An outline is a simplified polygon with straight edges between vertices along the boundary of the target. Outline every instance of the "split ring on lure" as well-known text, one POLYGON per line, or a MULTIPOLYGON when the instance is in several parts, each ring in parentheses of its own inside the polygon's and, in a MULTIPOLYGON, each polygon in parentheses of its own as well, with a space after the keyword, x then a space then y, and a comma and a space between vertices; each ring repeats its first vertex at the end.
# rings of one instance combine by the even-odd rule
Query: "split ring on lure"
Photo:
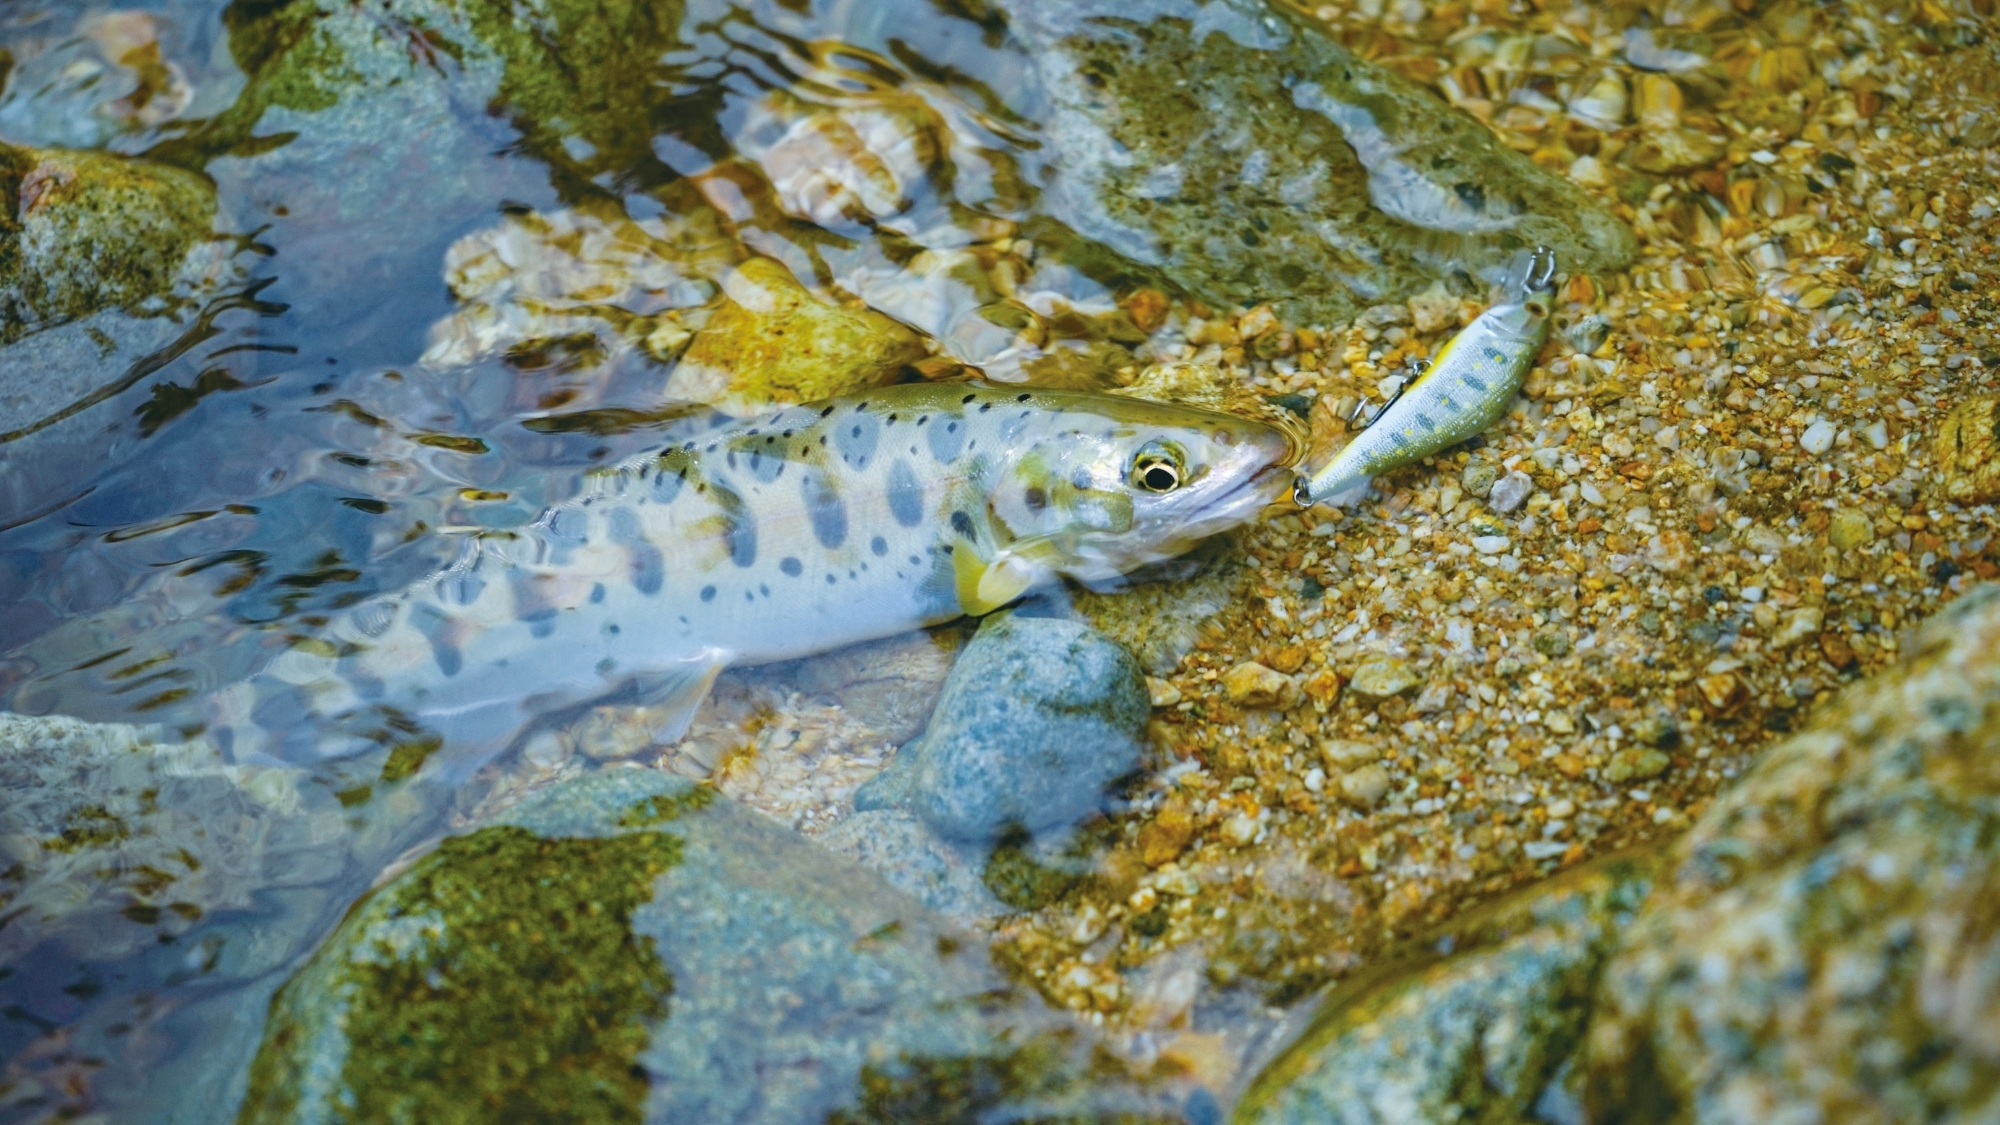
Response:
POLYGON ((1522 383, 1529 366, 1548 336, 1556 261, 1552 250, 1539 247, 1518 253, 1510 263, 1503 284, 1504 302, 1490 307, 1448 343, 1423 372, 1392 399, 1329 463, 1298 478, 1293 498, 1301 508, 1356 492, 1374 478, 1479 434, 1500 417, 1522 383))

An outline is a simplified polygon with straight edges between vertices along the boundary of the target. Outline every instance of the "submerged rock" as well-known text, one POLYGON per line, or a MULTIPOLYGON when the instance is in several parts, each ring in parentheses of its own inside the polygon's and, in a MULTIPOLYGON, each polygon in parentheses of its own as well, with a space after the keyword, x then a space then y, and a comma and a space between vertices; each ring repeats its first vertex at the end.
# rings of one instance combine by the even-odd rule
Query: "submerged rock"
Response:
POLYGON ((325 881, 340 872, 347 859, 348 832, 340 800, 296 769, 231 765, 206 741, 174 742, 157 730, 120 724, 94 724, 62 716, 28 717, 0 711, 0 867, 0 967, 10 964, 42 942, 55 941, 76 961, 110 961, 184 934, 220 908, 245 908, 273 888, 325 881))
POLYGON ((1519 246, 1554 248, 1564 270, 1591 271, 1620 267, 1635 253, 1635 239, 1614 216, 1571 184, 1504 146, 1488 128, 1409 80, 1355 56, 1305 17, 1253 0, 1159 0, 1145 4, 1008 0, 1009 27, 1033 52, 1033 66, 1052 105, 1045 127, 1053 153, 1049 207, 1075 230, 1218 304, 1251 306, 1267 300, 1288 320, 1325 323, 1346 321, 1367 304, 1410 297, 1457 270, 1490 275, 1519 246))
POLYGON ((855 795, 857 809, 905 805, 948 839, 991 842, 1013 828, 1036 833, 1077 823, 1096 810, 1108 785, 1140 768, 1142 757, 1138 734, 1150 712, 1149 698, 1139 666, 1122 646, 1080 623, 1008 613, 987 618, 954 665, 925 734, 902 750, 894 766, 855 795))
POLYGON ((9 344, 29 334, 115 308, 135 317, 166 316, 187 307, 195 287, 220 258, 208 245, 216 206, 212 188, 199 177, 180 169, 106 153, 24 149, 0 144, 0 195, 14 204, 0 219, 0 344, 9 344))
POLYGON ((1970 592, 1919 629, 1901 664, 1852 689, 1819 715, 1812 729, 1769 750, 1734 788, 1722 794, 1670 854, 1665 876, 1606 970, 1586 1053, 1593 1121, 1727 1123, 1790 1120, 1893 1121, 1970 1119, 1991 1111, 1995 1026, 2000 1026, 2000 954, 1993 905, 2000 897, 1993 847, 2000 804, 2000 588, 1987 585, 1970 592))
POLYGON ((239 1121, 470 1121, 509 1117, 620 1121, 818 1122, 850 1112, 862 1119, 941 1120, 953 1094, 967 1113, 1063 1088, 1064 1057, 1035 1007, 1008 1012, 1002 980, 920 905, 864 871, 684 780, 646 770, 614 769, 583 776, 526 802, 492 824, 448 839, 358 905, 313 959, 276 997, 239 1121))
POLYGON ((818 299, 805 290, 785 267, 768 259, 752 258, 723 279, 724 300, 693 339, 669 383, 668 395, 675 400, 710 403, 739 414, 860 391, 893 380, 904 365, 926 354, 922 341, 908 329, 873 310, 844 308, 818 299))
POLYGON ((1324 999, 1309 1028, 1255 1079, 1231 1119, 1239 1124, 1288 1122, 1369 1125, 1376 1123, 1523 1122, 1583 1036, 1589 1001, 1602 962, 1651 884, 1656 860, 1645 853, 1607 858, 1469 915, 1438 936, 1435 947, 1445 953, 1374 971, 1324 999))
POLYGON ((0 145, 0 281, 0 525, 50 507, 79 493, 121 439, 152 424, 144 406, 135 425, 129 375, 183 334, 204 302, 234 278, 231 247, 211 232, 217 204, 209 183, 180 169, 108 153, 19 148, 0 145))
POLYGON ((817 843, 880 874, 888 882, 943 915, 961 921, 986 919, 1004 912, 1000 904, 982 883, 980 868, 951 845, 938 838, 914 815, 902 809, 879 809, 855 813, 815 838, 817 843))

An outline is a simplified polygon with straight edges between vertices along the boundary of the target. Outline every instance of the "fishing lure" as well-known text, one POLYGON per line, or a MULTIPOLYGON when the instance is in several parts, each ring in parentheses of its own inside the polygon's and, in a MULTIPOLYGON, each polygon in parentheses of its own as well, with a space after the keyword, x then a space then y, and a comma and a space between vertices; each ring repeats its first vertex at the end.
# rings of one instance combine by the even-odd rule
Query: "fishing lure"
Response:
POLYGON ((1428 368, 1377 413, 1374 419, 1327 464, 1299 477, 1293 497, 1300 506, 1332 502, 1360 490, 1373 478, 1477 435, 1499 418, 1518 390, 1533 359, 1548 336, 1556 262, 1552 251, 1541 248, 1517 254, 1503 283, 1507 299, 1488 309, 1442 348, 1428 368))

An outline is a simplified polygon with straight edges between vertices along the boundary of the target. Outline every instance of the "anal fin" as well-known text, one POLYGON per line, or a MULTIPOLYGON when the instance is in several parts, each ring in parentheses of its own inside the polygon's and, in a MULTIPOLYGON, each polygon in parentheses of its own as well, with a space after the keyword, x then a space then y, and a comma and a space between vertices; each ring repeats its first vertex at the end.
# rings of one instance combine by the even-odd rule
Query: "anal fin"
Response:
POLYGON ((720 671, 728 664, 735 654, 712 646, 685 659, 635 676, 634 681, 638 704, 647 710, 652 726, 652 739, 659 744, 673 743, 684 735, 701 703, 706 699, 720 671))

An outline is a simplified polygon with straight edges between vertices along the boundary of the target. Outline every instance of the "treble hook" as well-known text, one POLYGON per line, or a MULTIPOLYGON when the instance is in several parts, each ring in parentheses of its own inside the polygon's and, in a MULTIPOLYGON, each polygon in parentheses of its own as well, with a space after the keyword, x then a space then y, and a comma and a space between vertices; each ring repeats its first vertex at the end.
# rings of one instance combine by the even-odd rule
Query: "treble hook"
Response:
MULTIPOLYGON (((1412 373, 1402 381, 1391 396, 1381 407, 1370 414, 1368 422, 1360 426, 1364 429, 1376 423, 1407 391, 1431 367, 1429 359, 1418 357, 1409 357, 1405 365, 1412 373)), ((1354 411, 1348 420, 1350 426, 1358 423, 1363 413, 1367 411, 1367 403, 1362 401, 1357 403, 1354 411)))
POLYGON ((1530 292, 1543 288, 1552 280, 1557 268, 1556 254, 1548 247, 1538 246, 1533 250, 1527 287, 1530 292))

